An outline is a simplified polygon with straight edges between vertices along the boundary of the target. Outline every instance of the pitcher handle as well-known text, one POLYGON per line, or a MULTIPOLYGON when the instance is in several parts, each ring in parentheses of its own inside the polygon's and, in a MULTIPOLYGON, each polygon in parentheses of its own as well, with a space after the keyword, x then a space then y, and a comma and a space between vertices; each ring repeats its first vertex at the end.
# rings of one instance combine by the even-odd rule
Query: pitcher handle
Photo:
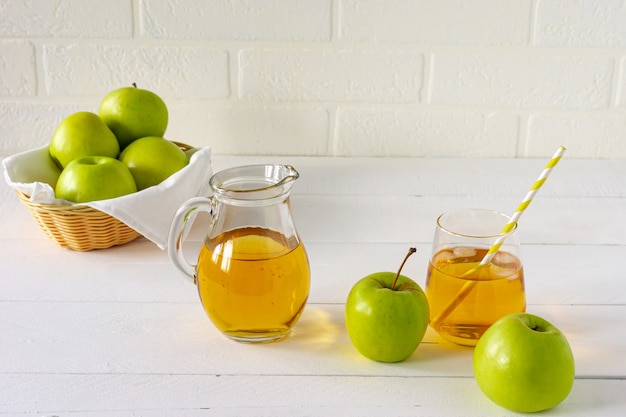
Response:
POLYGON ((170 228, 168 239, 168 254, 170 259, 179 270, 182 271, 186 278, 195 284, 195 274, 197 265, 189 262, 184 255, 183 250, 183 243, 195 218, 195 214, 200 211, 204 211, 209 213, 213 218, 213 201, 212 197, 195 197, 185 202, 177 211, 173 218, 170 228))

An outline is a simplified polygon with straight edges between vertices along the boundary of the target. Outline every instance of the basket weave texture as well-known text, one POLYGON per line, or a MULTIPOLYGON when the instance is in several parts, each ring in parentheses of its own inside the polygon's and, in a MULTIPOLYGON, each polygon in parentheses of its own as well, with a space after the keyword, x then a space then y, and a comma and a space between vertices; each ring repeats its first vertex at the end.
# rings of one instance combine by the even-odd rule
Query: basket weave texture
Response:
POLYGON ((34 203, 30 201, 28 196, 16 189, 18 196, 46 235, 60 246, 69 248, 78 251, 85 251, 109 248, 116 245, 121 245, 132 241, 141 235, 121 221, 99 210, 86 206, 77 205, 71 206, 34 203))

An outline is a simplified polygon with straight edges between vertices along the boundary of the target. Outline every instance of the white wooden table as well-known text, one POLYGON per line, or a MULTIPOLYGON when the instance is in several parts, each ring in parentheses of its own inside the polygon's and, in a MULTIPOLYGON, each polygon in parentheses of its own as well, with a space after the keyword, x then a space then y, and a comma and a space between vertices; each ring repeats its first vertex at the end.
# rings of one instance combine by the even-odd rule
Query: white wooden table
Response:
MULTIPOLYGON (((381 270, 395 271, 410 245, 418 250, 402 271, 423 286, 435 219, 441 212, 462 207, 484 207, 512 213, 547 160, 353 159, 301 157, 247 157, 213 156, 213 170, 256 162, 291 163, 302 173, 292 195, 293 215, 312 262, 312 287, 308 305, 291 338, 275 344, 247 345, 230 341, 216 331, 203 311, 194 288, 171 264, 165 252, 143 238, 121 247, 84 253, 59 248, 44 235, 4 181, 0 181, 0 416, 301 416, 499 416, 512 415, 489 401, 480 391, 472 376, 472 350, 447 343, 430 330, 412 358, 399 364, 376 363, 361 357, 349 342, 343 318, 344 303, 351 286, 364 275, 381 270)), ((545 317, 567 334, 576 358, 576 380, 569 398, 545 415, 591 416, 626 415, 626 272, 621 262, 626 256, 626 160, 568 160, 565 156, 520 222, 529 311, 545 317)), ((191 234, 190 251, 200 244, 204 225, 201 220, 191 234)))

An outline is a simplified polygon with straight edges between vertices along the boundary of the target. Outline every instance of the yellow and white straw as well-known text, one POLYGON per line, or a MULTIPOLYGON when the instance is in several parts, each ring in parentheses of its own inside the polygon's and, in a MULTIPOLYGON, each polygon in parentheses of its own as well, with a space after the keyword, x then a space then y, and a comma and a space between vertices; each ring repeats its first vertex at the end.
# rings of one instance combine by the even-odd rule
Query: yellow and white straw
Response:
MULTIPOLYGON (((511 217, 510 221, 504 226, 498 238, 492 245, 481 261, 479 265, 465 273, 464 277, 472 274, 486 265, 490 263, 492 259, 498 251, 509 234, 515 227, 519 219, 530 204, 538 191, 544 184, 552 170, 558 163, 566 150, 567 149, 561 145, 549 161, 540 175, 532 186, 522 202, 518 206, 515 212, 511 217)), ((476 285, 476 281, 467 281, 456 296, 432 321, 437 323, 445 319, 463 300, 476 285)))
POLYGON ((550 173, 560 160, 567 148, 560 146, 554 155, 547 164, 541 174, 532 186, 522 202, 518 206, 515 212, 511 217, 510 221, 506 224, 500 233, 500 236, 489 249, 487 253, 483 258, 477 267, 465 274, 468 275, 488 264, 495 255, 502 245, 509 232, 513 230, 521 216, 530 204, 538 191, 542 187, 550 173))

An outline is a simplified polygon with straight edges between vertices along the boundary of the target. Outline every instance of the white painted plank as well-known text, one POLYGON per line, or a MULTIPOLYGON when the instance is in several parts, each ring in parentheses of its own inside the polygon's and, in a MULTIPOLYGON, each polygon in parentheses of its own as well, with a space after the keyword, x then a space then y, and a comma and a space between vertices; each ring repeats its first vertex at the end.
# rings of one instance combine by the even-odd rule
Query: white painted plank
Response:
MULTIPOLYGON (((292 164, 301 174, 301 179, 296 183, 294 194, 334 194, 425 195, 434 196, 467 195, 517 197, 521 199, 541 172, 552 155, 547 155, 545 159, 467 159, 435 158, 431 159, 409 158, 352 158, 278 157, 242 157, 219 155, 213 158, 214 171, 242 164, 255 163, 279 163, 292 164)), ((567 159, 567 152, 542 189, 541 194, 547 196, 626 197, 626 164, 620 160, 597 160, 567 159)))
MULTIPOLYGON (((377 378, 321 376, 288 376, 153 374, 147 375, 31 374, 17 375, 0 373, 0 385, 4 394, 0 399, 0 414, 15 416, 54 416, 79 415, 83 417, 111 417, 134 416, 157 417, 244 416, 292 417, 297 416, 343 417, 358 416, 410 416, 439 417, 446 415, 473 417, 508 416, 520 415, 496 406, 482 394, 472 378, 384 377, 377 378)), ((600 417, 621 415, 626 407, 626 381, 592 380, 576 380, 571 393, 561 404, 543 415, 592 416, 600 417)))
MULTIPOLYGON (((1 302, 0 307, 0 353, 0 373, 105 374, 201 374, 230 375, 337 375, 470 377, 472 349, 457 346, 445 341, 429 329, 423 342, 410 359, 402 364, 382 364, 365 359, 352 346, 345 329, 344 305, 309 304, 292 337, 280 343, 253 346, 232 342, 217 332, 203 312, 199 303, 1 302)), ((576 376, 588 378, 623 377, 626 373, 626 341, 618 330, 626 327, 626 306, 572 306, 530 305, 527 310, 552 322, 568 336, 577 362, 576 376)))
MULTIPOLYGON (((390 197, 383 200, 370 196, 297 196, 292 200, 293 214, 299 233, 305 243, 325 242, 344 243, 405 243, 409 245, 430 243, 434 232, 436 217, 445 211, 468 207, 491 208, 511 214, 520 202, 515 199, 459 197, 390 197)), ((601 199, 556 199, 545 198, 534 202, 520 220, 519 231, 522 244, 618 245, 626 246, 626 217, 626 198, 601 199)), ((60 248, 46 237, 30 217, 22 218, 19 223, 7 223, 6 232, 0 240, 12 239, 44 241, 50 249, 60 253, 60 248)), ((204 235, 203 229, 198 228, 191 237, 198 240, 204 235)))
MULTIPOLYGON (((429 243, 432 238, 437 217, 443 212, 463 208, 486 208, 513 214, 522 198, 505 197, 473 196, 389 196, 382 198, 372 195, 365 196, 359 195, 323 196, 297 195, 292 198, 292 212, 298 230, 304 242, 388 242, 429 243)), ((626 198, 609 198, 605 199, 546 197, 538 196, 520 219, 519 226, 522 242, 528 244, 577 244, 626 245, 626 222, 620 220, 626 217, 626 198)), ((23 207, 18 207, 16 220, 5 218, 5 232, 0 239, 47 239, 23 207)), ((202 230, 199 226, 191 238, 200 239, 203 235, 202 230)))
MULTIPOLYGON (((0 280, 0 293, 5 301, 77 301, 120 302, 198 302, 196 290, 170 262, 166 254, 147 241, 138 241, 112 250, 81 253, 59 249, 42 240, 29 242, 30 248, 39 254, 36 262, 30 262, 28 253, 13 242, 0 240, 0 251, 8 262, 9 269, 3 269, 6 278, 0 280)), ((622 257, 626 248, 619 246, 551 245, 523 245, 522 252, 525 267, 527 299, 530 304, 607 304, 626 305, 626 280, 622 279, 621 265, 614 261, 622 257)), ((404 243, 312 243, 305 244, 311 264, 312 278, 310 301, 314 303, 343 303, 352 285, 363 276, 380 271, 396 271, 409 246, 404 243)), ((424 287, 428 260, 431 247, 429 243, 415 245, 418 251, 405 266, 403 272, 424 287)))
MULTIPOLYGON (((325 196, 300 196, 292 201, 293 211, 296 224, 304 241, 317 242, 430 242, 434 233, 436 219, 443 212, 463 208, 487 208, 513 214, 522 198, 469 197, 416 197, 406 196, 379 198, 372 196, 340 196, 329 198, 325 196)), ((537 197, 519 221, 519 229, 523 243, 545 244, 589 244, 626 245, 626 222, 620 220, 626 217, 626 198, 598 199, 575 198, 570 199, 537 197)))
MULTIPOLYGON (((624 256, 626 248, 622 246, 523 245, 522 254, 524 262, 526 289, 528 302, 532 304, 593 304, 624 305, 626 301, 626 280, 622 279, 623 273, 621 265, 616 260, 624 256)), ((363 276, 378 271, 395 271, 410 245, 402 243, 324 243, 316 243, 307 245, 312 265, 312 288, 311 299, 315 302, 343 303, 352 285, 363 276)), ((419 244, 417 254, 413 255, 403 269, 403 273, 412 278, 423 287, 425 286, 427 265, 431 248, 431 244, 419 244)))

